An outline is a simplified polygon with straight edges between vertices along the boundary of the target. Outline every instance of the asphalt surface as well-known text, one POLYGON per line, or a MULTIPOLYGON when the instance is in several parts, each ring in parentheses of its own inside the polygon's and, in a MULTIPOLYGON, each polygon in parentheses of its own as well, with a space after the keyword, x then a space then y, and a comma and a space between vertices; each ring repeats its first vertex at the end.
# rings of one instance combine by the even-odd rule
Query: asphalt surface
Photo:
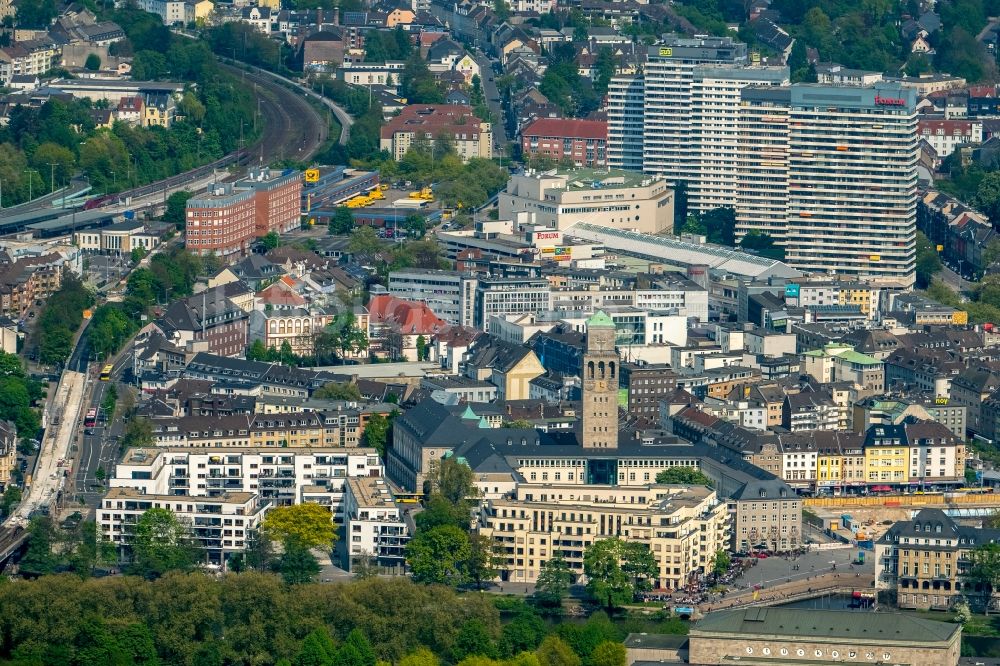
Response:
MULTIPOLYGON (((113 473, 113 468, 118 459, 118 437, 122 434, 123 424, 119 419, 108 423, 105 415, 101 413, 98 426, 86 430, 81 426, 75 441, 78 447, 77 454, 77 462, 74 474, 74 495, 83 499, 88 507, 97 507, 106 489, 97 479, 97 470, 103 468, 109 478, 113 473)), ((110 383, 99 380, 99 373, 104 364, 97 362, 92 365, 90 374, 92 391, 87 398, 85 408, 81 409, 84 415, 89 408, 99 408, 110 383)), ((112 381, 118 383, 124 370, 130 367, 132 360, 132 349, 127 349, 113 364, 112 381)), ((123 395, 124 387, 118 385, 119 396, 123 395)))
POLYGON ((495 79, 495 74, 492 68, 492 61, 480 51, 475 51, 474 59, 480 68, 480 78, 489 109, 497 120, 493 125, 492 129, 494 141, 494 153, 498 153, 506 145, 508 140, 506 132, 506 118, 503 110, 497 85, 495 79))
POLYGON ((821 575, 832 573, 839 573, 843 576, 870 575, 874 574, 874 552, 865 550, 865 564, 851 564, 857 559, 859 548, 846 548, 823 550, 814 550, 796 557, 787 557, 774 556, 761 560, 735 581, 735 586, 751 588, 758 585, 767 588, 776 585, 816 578, 821 575), (835 563, 836 569, 832 569, 835 563))
POLYGON ((969 291, 974 287, 975 283, 964 279, 957 272, 943 265, 941 270, 935 277, 954 290, 961 292, 969 291))

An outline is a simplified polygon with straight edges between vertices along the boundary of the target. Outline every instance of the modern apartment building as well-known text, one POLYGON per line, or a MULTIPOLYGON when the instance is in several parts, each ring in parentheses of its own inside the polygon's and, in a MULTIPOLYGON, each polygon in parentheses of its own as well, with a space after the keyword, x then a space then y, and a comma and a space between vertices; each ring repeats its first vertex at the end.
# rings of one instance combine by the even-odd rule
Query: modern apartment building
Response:
POLYGON ((387 482, 384 478, 359 477, 348 479, 344 499, 344 521, 348 552, 345 564, 348 571, 355 571, 360 563, 372 564, 382 573, 402 573, 405 568, 405 548, 410 536, 408 526, 404 519, 404 511, 397 503, 387 482))
POLYGON ((562 231, 580 222, 653 234, 670 233, 673 228, 674 204, 674 191, 661 179, 637 173, 615 170, 569 169, 511 176, 506 189, 499 193, 498 207, 500 219, 512 219, 519 213, 532 213, 536 223, 562 231))
POLYGON ((477 528, 480 534, 490 537, 499 556, 501 581, 535 582, 545 562, 560 553, 566 561, 576 583, 584 580, 583 557, 587 547, 601 539, 618 538, 648 546, 658 568, 656 587, 677 590, 709 571, 714 553, 729 546, 729 515, 726 503, 718 499, 714 491, 704 486, 649 485, 624 488, 606 485, 519 484, 514 497, 486 500, 481 511, 477 528))
POLYGON ((449 323, 469 326, 473 325, 473 306, 475 298, 476 279, 465 273, 458 271, 412 268, 393 271, 389 274, 388 290, 391 295, 410 301, 423 302, 441 319, 449 323))
POLYGON ((473 325, 489 333, 491 320, 496 316, 503 316, 509 314, 520 314, 528 312, 548 312, 551 308, 551 291, 547 279, 539 279, 495 278, 497 279, 481 279, 477 282, 474 296, 473 325))
POLYGON ((375 449, 318 448, 314 449, 274 449, 247 447, 242 449, 209 450, 185 448, 153 449, 131 449, 116 466, 114 475, 109 482, 111 490, 123 488, 133 489, 141 494, 198 498, 218 498, 230 493, 247 493, 258 497, 274 506, 289 505, 311 502, 328 506, 338 521, 342 516, 346 479, 356 477, 382 477, 384 468, 375 449))
POLYGON ((153 441, 157 447, 219 448, 238 449, 249 447, 258 448, 320 448, 341 447, 350 449, 360 446, 360 439, 367 417, 363 419, 360 409, 347 408, 342 410, 298 412, 275 414, 261 413, 218 416, 204 416, 192 414, 183 417, 157 418, 152 420, 153 441))
POLYGON ((796 268, 866 279, 872 282, 907 288, 915 283, 916 184, 917 180, 916 92, 898 85, 880 83, 870 88, 841 87, 801 84, 791 87, 790 141, 788 195, 789 234, 786 249, 787 262, 796 268))
POLYGON ((744 146, 740 134, 741 92, 747 86, 766 88, 789 85, 789 71, 788 67, 749 67, 728 64, 724 65, 698 65, 693 69, 690 94, 690 133, 688 140, 695 149, 688 154, 693 159, 687 180, 689 208, 693 211, 706 211, 721 207, 736 207, 739 190, 737 183, 740 149, 744 146))
POLYGON ((609 84, 608 93, 608 132, 607 153, 608 167, 630 171, 642 171, 643 165, 645 86, 645 77, 641 74, 613 76, 609 84))
POLYGON ((145 512, 154 508, 168 509, 189 527, 192 540, 204 550, 206 564, 221 565, 232 555, 246 550, 248 534, 257 528, 270 504, 255 493, 237 491, 223 492, 215 496, 194 498, 170 494, 148 494, 131 487, 113 487, 100 502, 96 519, 100 537, 115 545, 121 558, 127 559, 133 542, 135 527, 145 512))

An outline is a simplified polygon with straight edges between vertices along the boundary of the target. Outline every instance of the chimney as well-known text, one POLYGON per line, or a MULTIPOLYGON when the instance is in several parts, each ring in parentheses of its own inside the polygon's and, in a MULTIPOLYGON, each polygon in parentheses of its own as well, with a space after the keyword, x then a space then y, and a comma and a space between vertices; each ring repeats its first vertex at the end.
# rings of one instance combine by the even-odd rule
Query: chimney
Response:
POLYGON ((323 9, 318 7, 317 12, 317 30, 322 30, 323 24, 323 9))
POLYGON ((339 4, 338 6, 334 8, 334 26, 339 26, 339 4))

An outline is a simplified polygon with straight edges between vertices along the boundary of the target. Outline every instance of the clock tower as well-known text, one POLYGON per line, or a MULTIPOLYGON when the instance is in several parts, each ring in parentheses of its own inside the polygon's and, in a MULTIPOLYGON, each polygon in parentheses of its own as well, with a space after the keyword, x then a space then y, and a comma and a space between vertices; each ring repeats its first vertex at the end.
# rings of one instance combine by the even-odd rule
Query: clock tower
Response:
POLYGON ((585 448, 618 448, 618 413, 619 357, 616 351, 616 330, 613 320, 603 311, 598 311, 587 322, 587 332, 581 372, 582 384, 582 413, 580 425, 580 443, 585 448))

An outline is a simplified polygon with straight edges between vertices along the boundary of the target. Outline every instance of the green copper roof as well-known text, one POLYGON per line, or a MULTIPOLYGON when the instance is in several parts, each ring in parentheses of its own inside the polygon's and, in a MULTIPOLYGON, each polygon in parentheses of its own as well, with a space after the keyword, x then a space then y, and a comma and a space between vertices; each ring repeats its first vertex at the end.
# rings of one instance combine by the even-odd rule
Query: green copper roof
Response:
POLYGON ((462 414, 460 418, 464 420, 476 419, 479 418, 473 411, 470 406, 467 405, 465 410, 462 414))
POLYGON ((478 428, 483 429, 488 429, 491 427, 484 417, 479 420, 478 428))
POLYGON ((592 327, 609 327, 614 328, 614 321, 603 311, 599 310, 587 320, 587 325, 588 329, 592 327))

